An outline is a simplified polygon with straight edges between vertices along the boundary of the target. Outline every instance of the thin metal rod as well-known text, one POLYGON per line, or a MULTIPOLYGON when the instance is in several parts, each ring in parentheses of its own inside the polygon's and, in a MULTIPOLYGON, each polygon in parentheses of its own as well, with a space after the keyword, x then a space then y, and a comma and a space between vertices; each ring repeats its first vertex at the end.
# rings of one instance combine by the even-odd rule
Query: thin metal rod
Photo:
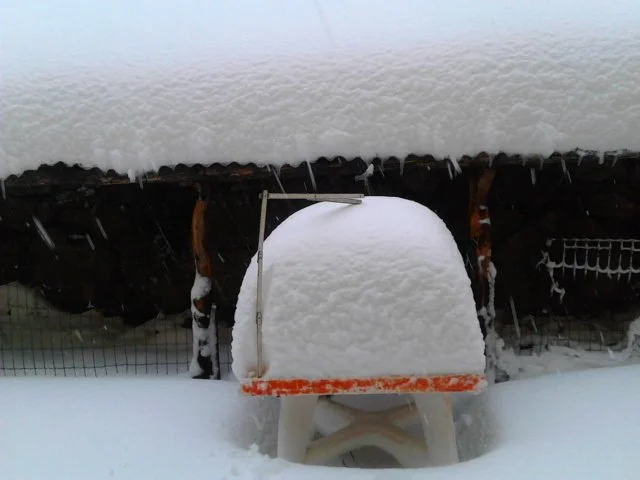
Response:
POLYGON ((364 194, 361 193, 345 194, 334 193, 328 194, 294 193, 269 193, 268 195, 269 199, 279 199, 296 200, 294 199, 317 201, 330 201, 334 199, 359 199, 364 198, 364 194))
POLYGON ((350 198, 325 198, 321 201, 332 203, 353 204, 353 205, 362 203, 362 199, 350 198))
POLYGON ((257 375, 260 379, 263 374, 263 353, 262 330, 262 291, 263 269, 263 247, 266 222, 267 203, 269 198, 268 190, 264 190, 262 194, 261 211, 259 233, 257 256, 257 286, 256 309, 256 323, 257 357, 257 375))

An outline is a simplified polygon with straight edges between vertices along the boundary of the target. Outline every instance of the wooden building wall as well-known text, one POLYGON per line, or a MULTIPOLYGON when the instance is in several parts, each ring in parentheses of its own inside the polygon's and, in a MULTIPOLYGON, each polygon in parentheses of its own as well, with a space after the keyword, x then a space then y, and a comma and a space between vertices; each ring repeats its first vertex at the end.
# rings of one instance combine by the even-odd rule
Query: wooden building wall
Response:
MULTIPOLYGON (((376 165, 371 177, 355 179, 359 172, 349 161, 341 168, 314 165, 310 173, 307 164, 279 176, 274 172, 258 175, 250 173, 195 178, 185 171, 181 177, 162 182, 104 184, 88 181, 81 187, 76 180, 54 184, 6 184, 6 197, 0 200, 0 284, 17 280, 40 290, 45 298, 63 311, 78 312, 94 307, 137 324, 155 316, 156 312, 176 313, 189 308, 189 295, 194 271, 189 232, 193 206, 196 199, 195 180, 205 183, 210 192, 211 223, 208 230, 215 243, 216 296, 222 321, 231 322, 236 295, 247 263, 256 249, 260 190, 296 192, 360 192, 368 194, 401 196, 426 205, 438 213, 450 228, 472 272, 476 264, 469 223, 469 181, 485 167, 465 166, 460 174, 449 168, 427 168, 394 162, 376 165), (53 243, 52 249, 38 227, 38 221, 53 243)), ((514 298, 521 313, 534 313, 550 308, 565 312, 590 312, 633 307, 637 302, 638 283, 635 277, 623 282, 605 277, 566 279, 567 293, 561 304, 550 293, 548 272, 538 265, 548 237, 640 238, 640 171, 638 161, 622 160, 617 162, 572 164, 557 162, 540 167, 510 163, 492 165, 496 173, 489 196, 493 259, 497 269, 495 304, 502 306, 514 298)), ((270 205, 268 232, 291 213, 307 204, 299 202, 274 202, 270 205)))

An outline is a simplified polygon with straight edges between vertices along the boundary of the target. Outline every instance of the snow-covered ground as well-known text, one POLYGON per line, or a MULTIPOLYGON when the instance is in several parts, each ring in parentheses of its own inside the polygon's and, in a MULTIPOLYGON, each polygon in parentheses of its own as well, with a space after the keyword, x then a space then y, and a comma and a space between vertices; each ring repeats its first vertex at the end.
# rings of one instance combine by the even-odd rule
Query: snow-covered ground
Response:
MULTIPOLYGON (((634 479, 638 477, 637 455, 640 448, 640 420, 637 404, 640 393, 640 364, 551 375, 493 385, 482 395, 460 398, 456 403, 460 451, 464 462, 454 466, 418 470, 342 469, 294 465, 268 456, 274 449, 278 399, 242 398, 236 381, 194 381, 185 377, 59 378, 4 378, 0 382, 0 476, 3 480, 82 479, 174 479, 193 478, 219 480, 280 479, 320 480, 325 479, 417 480, 434 478, 463 480, 602 479, 634 479)), ((359 462, 356 454, 351 464, 359 462)))

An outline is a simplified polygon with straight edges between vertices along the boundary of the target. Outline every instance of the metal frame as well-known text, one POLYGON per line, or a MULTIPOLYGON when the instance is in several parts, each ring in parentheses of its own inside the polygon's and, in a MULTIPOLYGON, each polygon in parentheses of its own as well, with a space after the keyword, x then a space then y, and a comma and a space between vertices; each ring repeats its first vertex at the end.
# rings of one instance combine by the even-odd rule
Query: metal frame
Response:
POLYGON ((262 304, 263 251, 264 237, 266 225, 266 217, 268 200, 305 200, 319 202, 324 201, 329 202, 351 204, 360 204, 365 195, 357 193, 351 194, 326 194, 294 193, 290 194, 284 193, 270 193, 264 189, 260 196, 261 200, 261 211, 259 233, 257 256, 257 282, 256 305, 256 315, 255 319, 256 323, 257 361, 257 377, 261 378, 264 372, 263 359, 262 324, 263 317, 262 304))

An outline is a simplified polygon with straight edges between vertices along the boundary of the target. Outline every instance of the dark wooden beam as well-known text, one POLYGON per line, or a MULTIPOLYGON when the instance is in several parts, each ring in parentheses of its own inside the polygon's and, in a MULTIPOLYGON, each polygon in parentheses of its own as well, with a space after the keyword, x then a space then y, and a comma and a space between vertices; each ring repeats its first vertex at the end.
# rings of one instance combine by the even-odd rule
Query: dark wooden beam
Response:
POLYGON ((475 295, 482 331, 486 344, 487 372, 491 379, 495 378, 497 366, 496 362, 495 313, 495 288, 496 270, 492 260, 492 236, 491 219, 488 204, 490 190, 496 174, 496 169, 484 169, 479 176, 472 176, 470 184, 470 228, 472 240, 476 253, 475 278, 475 295))

